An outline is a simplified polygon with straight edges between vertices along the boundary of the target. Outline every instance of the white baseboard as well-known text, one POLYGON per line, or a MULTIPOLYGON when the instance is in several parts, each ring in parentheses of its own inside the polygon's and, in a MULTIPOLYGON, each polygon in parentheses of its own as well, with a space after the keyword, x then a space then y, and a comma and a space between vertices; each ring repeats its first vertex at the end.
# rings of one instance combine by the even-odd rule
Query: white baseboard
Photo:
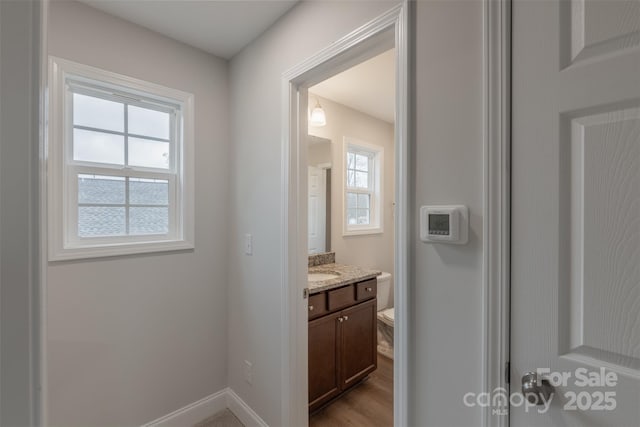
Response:
POLYGON ((226 388, 213 394, 148 423, 141 427, 189 427, 227 408, 247 427, 268 427, 265 421, 232 390, 230 388, 226 388))
POLYGON ((243 423, 245 427, 268 427, 268 424, 248 405, 231 389, 227 388, 227 406, 239 420, 243 423))
POLYGON ((220 411, 224 410, 227 406, 227 393, 228 389, 224 389, 191 404, 190 404, 173 412, 144 425, 141 427, 189 427, 207 418, 220 411))

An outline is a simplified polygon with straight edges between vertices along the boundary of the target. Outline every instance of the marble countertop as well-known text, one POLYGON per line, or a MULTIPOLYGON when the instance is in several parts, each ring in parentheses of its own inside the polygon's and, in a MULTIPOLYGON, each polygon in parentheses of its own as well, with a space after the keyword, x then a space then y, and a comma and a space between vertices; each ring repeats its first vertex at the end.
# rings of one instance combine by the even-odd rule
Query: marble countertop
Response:
POLYGON ((309 273, 323 273, 338 274, 340 277, 321 281, 308 282, 309 293, 313 294, 350 284, 373 278, 381 274, 381 270, 375 270, 352 265, 348 265, 332 263, 325 264, 309 267, 309 273))

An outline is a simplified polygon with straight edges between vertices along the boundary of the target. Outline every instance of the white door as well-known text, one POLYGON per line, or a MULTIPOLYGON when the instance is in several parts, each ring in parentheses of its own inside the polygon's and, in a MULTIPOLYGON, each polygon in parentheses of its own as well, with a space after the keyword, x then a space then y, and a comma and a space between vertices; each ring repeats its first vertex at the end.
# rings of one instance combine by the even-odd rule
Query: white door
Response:
POLYGON ((550 407, 525 407, 512 394, 511 427, 552 426, 640 426, 640 1, 546 0, 513 0, 512 195, 512 267, 511 392, 521 390, 522 376, 529 371, 548 368, 551 382, 556 384, 550 407))
POLYGON ((325 247, 326 239, 325 235, 326 231, 326 170, 317 167, 309 166, 308 183, 308 250, 310 254, 325 252, 325 247))

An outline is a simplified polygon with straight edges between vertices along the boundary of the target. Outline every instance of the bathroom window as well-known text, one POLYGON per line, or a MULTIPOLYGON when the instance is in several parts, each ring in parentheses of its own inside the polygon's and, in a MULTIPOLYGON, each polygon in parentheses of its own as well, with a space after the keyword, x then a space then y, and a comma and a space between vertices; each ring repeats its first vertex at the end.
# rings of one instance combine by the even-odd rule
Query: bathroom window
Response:
POLYGON ((345 151, 344 156, 345 167, 344 212, 343 235, 370 234, 382 232, 382 214, 381 210, 382 200, 382 168, 383 148, 351 138, 345 137, 344 142, 345 151))
POLYGON ((48 200, 50 242, 49 259, 60 260, 192 248, 193 224, 192 107, 193 95, 64 60, 50 58, 51 89, 49 154, 48 165, 49 175, 48 200))

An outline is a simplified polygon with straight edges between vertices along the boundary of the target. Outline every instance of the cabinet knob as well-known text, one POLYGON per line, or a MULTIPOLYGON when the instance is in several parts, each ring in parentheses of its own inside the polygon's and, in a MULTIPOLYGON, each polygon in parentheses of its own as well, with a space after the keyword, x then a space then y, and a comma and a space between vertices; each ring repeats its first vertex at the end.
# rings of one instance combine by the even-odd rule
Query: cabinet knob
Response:
POLYGON ((367 292, 372 292, 372 287, 367 287, 365 288, 367 292))
POLYGON ((313 305, 309 305, 308 309, 310 310, 308 311, 313 311, 314 310, 314 306, 313 305))
POLYGON ((337 319, 341 324, 345 319, 343 317, 338 317, 337 319))
POLYGON ((343 316, 343 318, 346 322, 349 318, 348 316, 343 316))

